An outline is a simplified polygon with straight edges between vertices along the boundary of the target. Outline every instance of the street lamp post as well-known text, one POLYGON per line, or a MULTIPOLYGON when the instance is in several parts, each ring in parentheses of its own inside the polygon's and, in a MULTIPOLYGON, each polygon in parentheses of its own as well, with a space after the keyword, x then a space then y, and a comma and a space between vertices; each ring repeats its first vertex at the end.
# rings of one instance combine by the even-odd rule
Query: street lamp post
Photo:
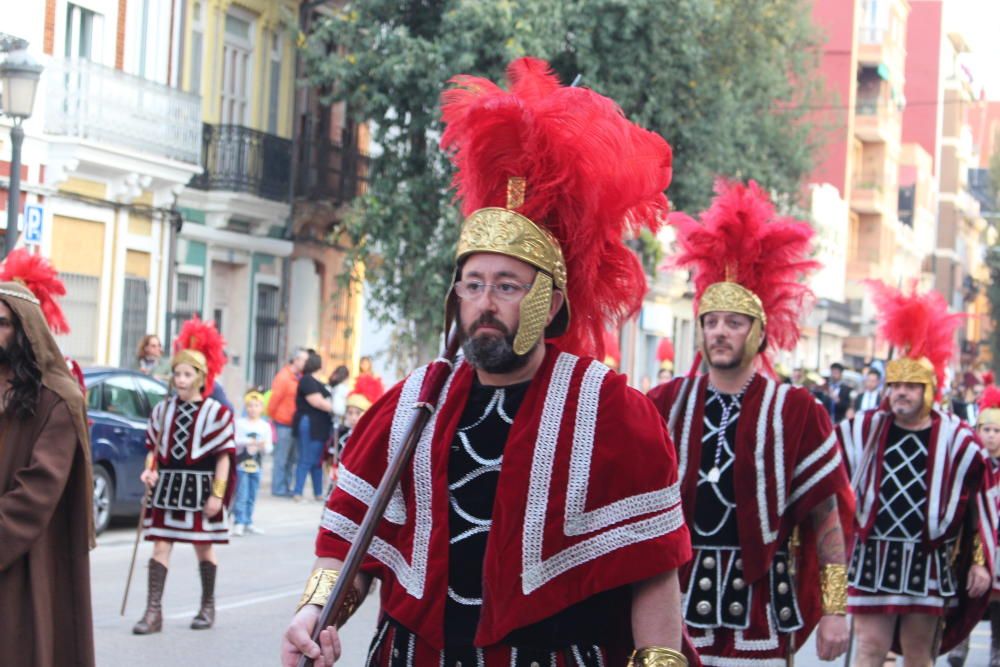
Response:
POLYGON ((17 241, 17 222, 20 205, 20 185, 21 151, 24 135, 22 122, 32 114, 37 87, 43 67, 33 60, 27 51, 21 50, 10 53, 4 62, 0 64, 0 82, 2 82, 2 98, 0 104, 3 113, 11 118, 13 122, 11 130, 11 166, 7 208, 8 216, 4 247, 4 257, 12 251, 17 241))

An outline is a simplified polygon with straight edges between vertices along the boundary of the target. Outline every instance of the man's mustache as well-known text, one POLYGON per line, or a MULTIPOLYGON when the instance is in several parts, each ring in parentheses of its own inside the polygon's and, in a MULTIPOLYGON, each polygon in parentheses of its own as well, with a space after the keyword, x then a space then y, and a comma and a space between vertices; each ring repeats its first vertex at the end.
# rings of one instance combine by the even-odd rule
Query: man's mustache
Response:
POLYGON ((493 316, 487 313, 484 313, 472 323, 469 329, 469 333, 470 335, 480 328, 487 326, 498 329, 502 333, 505 335, 509 335, 509 331, 505 325, 493 316))

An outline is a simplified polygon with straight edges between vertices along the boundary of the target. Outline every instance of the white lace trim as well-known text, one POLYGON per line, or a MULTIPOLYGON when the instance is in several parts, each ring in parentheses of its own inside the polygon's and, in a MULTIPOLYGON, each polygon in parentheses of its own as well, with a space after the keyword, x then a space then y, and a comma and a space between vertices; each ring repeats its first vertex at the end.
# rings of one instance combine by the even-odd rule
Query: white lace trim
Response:
POLYGON ((686 475, 687 465, 689 454, 690 433, 692 427, 695 408, 697 404, 700 391, 700 387, 703 377, 695 378, 695 380, 687 398, 687 402, 679 450, 678 475, 679 479, 683 480, 686 475))
MULTIPOLYGON (((366 505, 371 505, 375 495, 376 489, 364 479, 356 475, 342 465, 340 466, 337 487, 366 505)), ((384 515, 385 519, 397 525, 404 525, 406 520, 405 509, 390 502, 384 515)))
POLYGON ((701 663, 710 667, 788 667, 785 658, 758 658, 726 657, 706 655, 700 655, 701 663))
MULTIPOLYGON (((374 538, 368 552, 373 557, 392 569, 401 585, 415 598, 422 599, 425 585, 431 532, 433 526, 431 448, 438 413, 448 396, 457 367, 449 376, 438 399, 437 407, 428 422, 417 444, 412 463, 413 469, 415 512, 412 552, 412 559, 409 563, 399 550, 378 537, 374 538)), ((389 452, 390 462, 402 445, 403 437, 412 411, 405 406, 416 403, 427 367, 422 367, 413 373, 404 384, 398 405, 403 408, 395 411, 390 435, 389 452)), ((338 512, 325 508, 321 525, 350 543, 359 530, 359 525, 338 512)), ((405 514, 401 491, 397 485, 396 493, 387 508, 387 513, 392 512, 398 517, 399 507, 393 508, 397 493, 404 518, 405 514)))
POLYGON ((459 604, 467 606, 481 606, 483 602, 481 598, 469 598, 461 596, 454 591, 452 587, 449 586, 447 591, 448 597, 459 604))
POLYGON ((790 506, 807 493, 823 479, 837 468, 841 463, 842 457, 839 451, 835 451, 833 457, 822 467, 807 480, 798 486, 788 501, 790 506))
POLYGON ((664 488, 627 497, 589 512, 585 510, 593 456, 601 386, 610 368, 594 360, 585 371, 579 394, 568 485, 564 532, 568 536, 579 536, 598 531, 615 524, 647 514, 664 510, 680 502, 679 482, 664 488))
POLYGON ((734 632, 734 646, 737 650, 750 651, 766 651, 778 649, 779 643, 779 638, 776 630, 775 621, 773 617, 773 603, 765 611, 768 627, 768 637, 765 639, 757 639, 751 640, 745 639, 743 630, 738 630, 734 632))
MULTIPOLYGON (((779 516, 783 515, 788 503, 786 489, 783 420, 783 410, 785 399, 792 385, 780 384, 777 389, 777 397, 774 412, 774 430, 775 450, 774 459, 777 496, 777 506, 779 516)), ((769 383, 774 381, 765 378, 769 383)))
POLYGON ((775 383, 766 379, 765 391, 759 414, 756 433, 757 441, 755 451, 755 464, 757 475, 757 488, 758 510, 763 544, 768 545, 777 538, 778 531, 771 529, 767 498, 767 491, 769 484, 765 463, 766 439, 768 415, 775 392, 775 383))
MULTIPOLYGON (((392 461, 396 452, 401 449, 413 412, 412 406, 417 402, 426 372, 428 367, 424 366, 415 370, 405 381, 398 400, 391 425, 387 458, 388 463, 392 461)), ((401 488, 397 485, 390 500, 387 510, 387 514, 398 516, 406 517, 406 507, 401 488)))
POLYGON ((836 433, 832 433, 820 446, 815 449, 794 468, 792 476, 793 483, 797 479, 813 465, 829 453, 830 450, 836 447, 836 433))
POLYGON ((564 572, 625 546, 662 536, 679 528, 683 523, 678 484, 653 492, 622 499, 586 513, 586 494, 593 451, 601 387, 609 369, 598 362, 591 362, 584 374, 579 394, 570 462, 571 470, 566 502, 564 534, 571 536, 587 534, 642 515, 660 511, 673 505, 672 509, 642 520, 621 525, 566 548, 546 559, 542 560, 542 543, 555 455, 563 420, 563 411, 578 357, 562 352, 556 361, 546 396, 531 469, 523 535, 522 574, 522 591, 528 594, 564 572))
MULTIPOLYGON (((939 539, 948 532, 954 522, 960 495, 957 491, 961 486, 969 468, 977 456, 982 456, 980 446, 974 441, 971 431, 955 416, 936 412, 940 418, 940 426, 934 446, 934 470, 928 486, 926 525, 929 539, 939 539), (951 469, 954 473, 950 478, 950 488, 944 488, 946 469, 951 469)), ((857 469, 853 471, 852 484, 858 499, 856 513, 858 524, 867 525, 879 491, 875 485, 876 473, 884 463, 876 457, 878 445, 877 437, 886 417, 877 412, 871 419, 867 434, 867 441, 862 416, 855 418, 850 428, 841 428, 841 436, 845 438, 844 449, 849 453, 849 459, 860 460, 857 469)))
POLYGON ((475 469, 464 476, 455 482, 449 485, 449 490, 455 490, 460 488, 480 475, 491 472, 499 472, 502 466, 498 465, 484 466, 475 469))

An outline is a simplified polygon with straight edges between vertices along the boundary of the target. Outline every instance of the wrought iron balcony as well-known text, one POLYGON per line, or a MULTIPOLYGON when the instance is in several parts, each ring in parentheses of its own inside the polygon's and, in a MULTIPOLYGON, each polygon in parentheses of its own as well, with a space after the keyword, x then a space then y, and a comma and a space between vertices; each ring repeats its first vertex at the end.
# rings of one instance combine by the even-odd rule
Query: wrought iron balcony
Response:
POLYGON ((205 123, 203 127, 202 153, 204 170, 202 174, 193 178, 190 185, 196 189, 242 192, 277 201, 288 201, 292 148, 290 140, 239 125, 214 125, 205 123))
POLYGON ((201 161, 200 120, 200 97, 108 67, 84 59, 54 60, 46 63, 47 77, 45 132, 52 135, 72 137, 191 164, 197 164, 201 161))
POLYGON ((311 136, 303 141, 299 153, 296 192, 297 197, 309 200, 328 200, 336 204, 346 203, 367 191, 370 163, 370 157, 356 148, 349 147, 353 128, 341 132, 348 141, 338 143, 324 135, 325 127, 320 127, 308 132, 311 136))

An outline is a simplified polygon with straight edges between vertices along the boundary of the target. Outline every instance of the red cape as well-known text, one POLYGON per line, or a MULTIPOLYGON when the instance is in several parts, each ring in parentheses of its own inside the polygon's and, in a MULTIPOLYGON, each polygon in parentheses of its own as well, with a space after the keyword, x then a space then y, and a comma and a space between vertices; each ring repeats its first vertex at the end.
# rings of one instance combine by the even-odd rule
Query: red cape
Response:
MULTIPOLYGON (((958 587, 958 606, 947 610, 940 651, 944 654, 963 640, 982 617, 990 598, 989 593, 971 600, 965 590, 972 557, 972 539, 978 534, 984 549, 987 570, 993 572, 997 554, 997 514, 996 493, 986 455, 973 430, 956 416, 933 410, 930 440, 928 447, 926 478, 928 501, 923 537, 924 546, 937 547, 956 536, 960 537, 955 565, 958 587), (967 509, 975 506, 978 521, 974 526, 967 519, 967 509)), ((866 539, 872 530, 878 511, 878 498, 883 468, 882 462, 892 420, 891 413, 881 410, 869 410, 837 426, 837 435, 850 467, 857 494, 855 524, 859 539, 866 539)), ((900 651, 898 632, 892 650, 900 651)))
MULTIPOLYGON (((681 510, 675 458, 661 418, 641 394, 627 386, 625 378, 593 360, 563 353, 550 344, 512 425, 505 448, 483 568, 483 607, 475 645, 485 647, 499 642, 512 631, 548 617, 599 592, 630 584, 678 568, 691 557, 690 541, 681 510)), ((381 579, 382 610, 437 648, 444 646, 443 619, 448 580, 448 454, 475 372, 461 362, 448 380, 438 406, 377 532, 363 570, 381 579)), ((339 486, 329 499, 317 541, 316 555, 343 559, 404 427, 428 370, 424 367, 390 390, 358 423, 344 457, 339 486)))
MULTIPOLYGON (((746 580, 752 584, 767 575, 777 549, 784 544, 796 526, 800 528, 800 548, 797 559, 797 597, 805 626, 796 633, 796 646, 802 646, 822 615, 819 570, 814 529, 809 514, 817 505, 831 496, 836 496, 846 547, 851 545, 850 531, 854 506, 850 485, 828 414, 805 389, 780 385, 758 373, 746 390, 737 427, 733 484, 737 511, 740 548, 750 558, 744 558, 746 580)), ((648 395, 667 420, 674 406, 681 400, 671 435, 679 453, 679 473, 682 477, 682 495, 687 524, 693 521, 703 429, 707 375, 689 379, 677 378, 652 390, 648 395)))

